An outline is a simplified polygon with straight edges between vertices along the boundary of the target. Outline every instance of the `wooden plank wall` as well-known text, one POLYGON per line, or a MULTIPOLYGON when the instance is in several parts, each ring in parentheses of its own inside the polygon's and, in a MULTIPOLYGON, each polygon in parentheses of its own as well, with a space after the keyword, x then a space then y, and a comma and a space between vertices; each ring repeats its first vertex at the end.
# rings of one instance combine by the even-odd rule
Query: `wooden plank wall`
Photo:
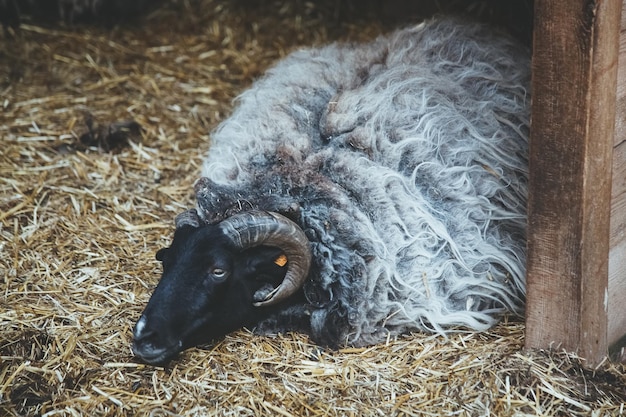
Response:
MULTIPOLYGON (((609 314, 608 333, 609 343, 614 343, 626 334, 626 0, 622 6, 621 23, 619 43, 619 66, 618 71, 615 134, 613 157, 613 175, 611 213, 611 224, 609 266, 609 314)), ((626 351, 622 351, 622 358, 626 360, 626 351)))
POLYGON ((532 126, 530 152, 530 190, 528 208, 529 225, 528 236, 526 346, 530 348, 559 348, 578 353, 592 366, 603 360, 608 350, 608 325, 607 316, 612 158, 614 143, 616 96, 620 18, 622 4, 621 0, 536 0, 533 36, 532 126))

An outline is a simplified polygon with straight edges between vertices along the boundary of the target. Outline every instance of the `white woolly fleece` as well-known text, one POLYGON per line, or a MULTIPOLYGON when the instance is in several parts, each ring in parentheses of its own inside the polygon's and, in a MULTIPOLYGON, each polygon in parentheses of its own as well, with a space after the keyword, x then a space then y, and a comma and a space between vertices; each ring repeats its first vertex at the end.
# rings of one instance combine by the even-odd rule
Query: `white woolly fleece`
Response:
MULTIPOLYGON (((483 331, 494 324, 503 311, 522 312, 525 289, 525 245, 527 178, 527 140, 529 129, 529 52, 507 36, 479 24, 444 18, 402 30, 363 45, 334 44, 323 48, 298 51, 285 58, 238 98, 235 112, 212 134, 212 144, 202 170, 203 179, 196 187, 199 211, 210 223, 238 211, 253 208, 278 211, 294 219, 308 233, 314 256, 314 263, 305 291, 308 303, 287 313, 310 315, 310 335, 319 343, 362 345, 380 342, 389 336, 416 329, 443 333, 456 325, 483 331)), ((290 319, 278 316, 259 325, 261 332, 289 330, 290 319)))

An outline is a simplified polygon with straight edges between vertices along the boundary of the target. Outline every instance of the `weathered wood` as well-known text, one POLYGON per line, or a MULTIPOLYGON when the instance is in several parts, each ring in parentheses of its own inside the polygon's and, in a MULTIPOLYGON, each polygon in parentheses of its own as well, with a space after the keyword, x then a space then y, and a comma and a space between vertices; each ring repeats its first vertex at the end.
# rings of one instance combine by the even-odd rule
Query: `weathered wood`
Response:
POLYGON ((619 46, 619 56, 618 61, 620 65, 618 67, 616 102, 616 118, 614 142, 615 148, 622 142, 626 141, 626 11, 624 10, 626 7, 626 0, 623 1, 620 27, 619 46))
POLYGON ((612 188, 611 223, 609 265, 609 312, 608 335, 609 343, 613 344, 626 336, 626 307, 624 303, 626 299, 626 10, 626 0, 622 7, 622 17, 620 34, 619 61, 617 89, 616 125, 613 158, 613 181, 612 188))
POLYGON ((607 300, 612 151, 614 137, 617 64, 621 0, 594 1, 586 0, 536 0, 535 7, 533 54, 533 100, 530 154, 530 177, 527 282, 527 323, 526 346, 530 348, 558 347, 578 353, 592 365, 601 361, 607 353, 607 300))
MULTIPOLYGON (((613 149, 613 178, 611 212, 611 223, 609 265, 609 277, 608 340, 611 345, 626 335, 626 213, 626 131, 616 131, 622 139, 621 143, 613 149)), ((620 73, 624 72, 626 77, 626 55, 620 67, 620 73)), ((622 113, 622 117, 626 116, 626 113, 622 113)))

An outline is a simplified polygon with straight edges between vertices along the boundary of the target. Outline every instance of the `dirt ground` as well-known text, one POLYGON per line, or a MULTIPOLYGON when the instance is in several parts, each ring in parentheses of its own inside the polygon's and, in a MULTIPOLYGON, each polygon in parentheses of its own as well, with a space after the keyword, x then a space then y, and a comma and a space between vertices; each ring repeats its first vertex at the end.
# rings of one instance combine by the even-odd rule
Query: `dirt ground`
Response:
POLYGON ((594 370, 585 369, 577 357, 561 352, 524 352, 524 324, 512 318, 484 333, 458 333, 447 338, 425 334, 407 335, 377 347, 333 351, 320 349, 299 333, 260 338, 243 329, 214 344, 188 350, 164 369, 135 362, 130 349, 132 328, 159 279, 161 265, 153 259, 156 251, 170 242, 174 216, 193 204, 192 187, 210 143, 210 131, 231 112, 233 98, 275 61, 298 47, 324 44, 336 40, 362 41, 435 12, 458 11, 500 24, 527 42, 530 38, 527 2, 505 7, 496 2, 373 1, 283 1, 171 0, 136 20, 120 25, 44 22, 23 17, 20 28, 6 28, 0 38, 0 416, 318 416, 401 416, 426 415, 495 416, 626 416, 626 366, 607 362, 594 370))

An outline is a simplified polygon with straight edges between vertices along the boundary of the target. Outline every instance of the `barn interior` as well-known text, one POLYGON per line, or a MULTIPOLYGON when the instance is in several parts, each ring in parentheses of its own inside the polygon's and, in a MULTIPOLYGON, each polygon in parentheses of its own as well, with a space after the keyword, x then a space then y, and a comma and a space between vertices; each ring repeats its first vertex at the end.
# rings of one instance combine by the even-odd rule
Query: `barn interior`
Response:
POLYGON ((483 333, 459 331, 446 337, 415 332, 373 347, 330 350, 316 346, 302 333, 263 338, 244 329, 208 345, 188 350, 164 368, 137 363, 131 353, 132 328, 160 277, 160 264, 153 258, 156 251, 170 243, 175 215, 194 204, 193 186, 210 143, 210 132, 232 110, 232 100, 281 57, 298 48, 338 41, 363 41, 436 14, 459 14, 485 21, 511 32, 531 47, 532 1, 324 0, 165 0, 132 14, 83 15, 64 20, 58 13, 26 6, 10 9, 5 1, 5 24, 0 35, 0 298, 0 415, 17 416, 89 415, 126 416, 281 415, 285 416, 440 415, 626 415, 626 365, 607 361, 590 370, 583 360, 563 351, 524 350, 524 322, 518 318, 506 316, 501 324, 483 333))

